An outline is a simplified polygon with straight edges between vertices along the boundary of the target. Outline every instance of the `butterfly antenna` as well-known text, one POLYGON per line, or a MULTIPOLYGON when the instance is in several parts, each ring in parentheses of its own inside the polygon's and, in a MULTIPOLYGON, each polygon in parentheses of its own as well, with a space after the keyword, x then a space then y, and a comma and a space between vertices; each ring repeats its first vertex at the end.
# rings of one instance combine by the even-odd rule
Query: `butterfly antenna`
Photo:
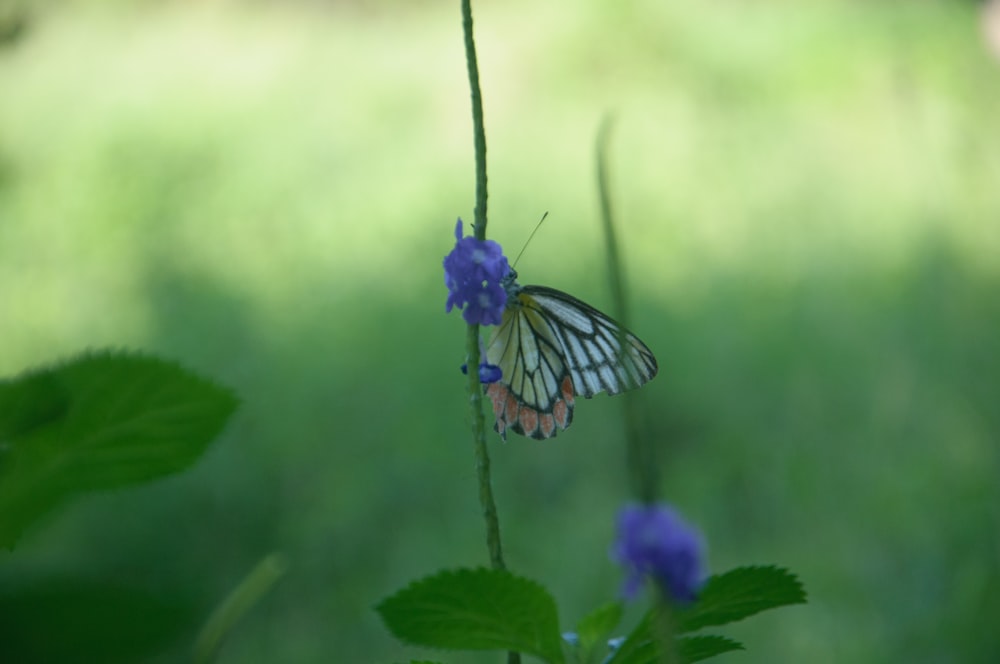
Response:
POLYGON ((515 260, 511 267, 514 268, 518 262, 525 251, 528 245, 543 223, 547 217, 548 213, 547 210, 542 216, 540 220, 534 229, 531 233, 528 238, 515 260))

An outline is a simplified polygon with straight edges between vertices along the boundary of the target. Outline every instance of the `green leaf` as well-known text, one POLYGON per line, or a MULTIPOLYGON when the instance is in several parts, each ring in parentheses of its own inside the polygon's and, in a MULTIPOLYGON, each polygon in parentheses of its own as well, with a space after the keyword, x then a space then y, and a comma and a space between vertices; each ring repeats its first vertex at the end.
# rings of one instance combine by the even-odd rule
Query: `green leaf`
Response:
POLYGON ((646 613, 635 627, 628 635, 611 657, 610 662, 614 664, 644 664, 657 662, 660 655, 659 645, 652 635, 651 627, 655 609, 652 609, 646 613))
POLYGON ((480 569, 444 571, 417 581, 381 602, 376 608, 387 627, 399 640, 416 645, 449 650, 511 650, 535 655, 549 662, 560 664, 564 661, 555 602, 547 591, 537 583, 502 570, 480 569))
POLYGON ((657 642, 650 638, 648 637, 632 641, 627 639, 612 656, 610 660, 610 664, 658 664, 660 659, 660 650, 657 642))
POLYGON ((16 590, 0 589, 0 661, 24 664, 40 664, 54 662, 100 662, 108 664, 147 661, 177 641, 193 624, 194 609, 189 603, 161 597, 136 589, 71 580, 67 581, 48 581, 38 585, 26 585, 16 590))
MULTIPOLYGON (((658 609, 653 608, 645 615, 614 654, 610 661, 613 664, 659 664, 662 660, 662 649, 660 641, 654 633, 654 623, 658 609)), ((714 635, 682 637, 676 639, 676 654, 680 662, 688 663, 700 661, 725 652, 743 649, 743 645, 730 639, 714 635)))
POLYGON ((620 602, 612 602, 599 607, 581 619, 576 628, 576 633, 579 640, 579 646, 584 656, 584 661, 588 660, 595 647, 600 646, 606 648, 606 642, 620 622, 622 618, 624 608, 620 602))
MULTIPOLYGON (((681 634, 712 625, 721 625, 739 620, 764 610, 790 604, 805 602, 805 593, 797 577, 785 570, 773 566, 738 568, 724 574, 710 578, 700 593, 697 603, 691 607, 672 610, 676 633, 681 634)), ((661 648, 653 630, 657 610, 653 609, 646 614, 616 652, 611 660, 615 664, 654 664, 659 661, 661 648)), ((700 636, 677 638, 678 655, 683 662, 695 662, 728 651, 743 649, 742 644, 720 636, 700 636)))
POLYGON ((727 652, 745 649, 742 644, 728 638, 716 635, 700 635, 688 637, 682 637, 677 640, 678 652, 682 661, 688 663, 697 662, 727 652))
POLYGON ((677 612, 679 633, 691 632, 707 626, 715 626, 737 621, 762 611, 781 606, 806 602, 806 595, 797 577, 786 570, 772 566, 759 567, 753 566, 738 568, 709 579, 702 590, 695 605, 677 612))
POLYGON ((9 452, 12 440, 26 434, 34 429, 56 422, 64 417, 69 407, 70 398, 65 386, 51 373, 28 374, 15 382, 0 382, 0 455, 9 452))
POLYGON ((108 351, 86 354, 68 362, 0 383, 0 546, 12 546, 26 527, 79 492, 119 487, 151 480, 189 467, 205 450, 208 444, 219 434, 238 402, 232 393, 172 363, 142 355, 108 351))

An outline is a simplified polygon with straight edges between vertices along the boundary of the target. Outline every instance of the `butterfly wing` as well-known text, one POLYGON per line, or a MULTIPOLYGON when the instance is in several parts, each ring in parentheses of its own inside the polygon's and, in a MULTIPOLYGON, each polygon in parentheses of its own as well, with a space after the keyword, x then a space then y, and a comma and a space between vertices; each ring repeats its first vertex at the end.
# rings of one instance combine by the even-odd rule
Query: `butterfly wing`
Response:
POLYGON ((553 328, 563 348, 563 359, 569 368, 575 394, 587 398, 603 391, 613 395, 642 386, 656 375, 658 368, 655 357, 648 347, 633 334, 602 312, 566 293, 542 286, 525 286, 524 291, 533 301, 533 306, 544 312, 547 317, 557 323, 553 328))
POLYGON ((546 316, 545 312, 534 306, 531 297, 522 292, 516 295, 520 303, 505 310, 500 326, 496 328, 487 345, 487 361, 500 367, 502 374, 501 381, 487 385, 486 392, 493 404, 497 430, 504 439, 508 428, 520 434, 539 439, 554 437, 558 428, 567 429, 572 419, 574 393, 569 368, 564 361, 561 338, 553 321, 546 316))
POLYGON ((543 286, 524 286, 511 295, 517 299, 507 309, 487 345, 487 360, 501 368, 502 380, 487 386, 487 394, 493 403, 497 431, 506 439, 506 429, 538 439, 553 437, 572 422, 574 395, 589 397, 602 391, 614 394, 640 386, 656 375, 657 367, 653 354, 639 339, 602 313, 568 294, 543 286))

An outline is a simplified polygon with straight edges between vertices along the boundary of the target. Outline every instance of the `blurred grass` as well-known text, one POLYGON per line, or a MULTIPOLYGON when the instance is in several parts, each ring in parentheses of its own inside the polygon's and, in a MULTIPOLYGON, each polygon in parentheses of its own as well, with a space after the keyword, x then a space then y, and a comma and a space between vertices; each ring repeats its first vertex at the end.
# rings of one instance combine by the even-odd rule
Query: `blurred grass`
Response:
MULTIPOLYGON (((714 569, 773 561, 802 574, 812 602, 731 630, 750 647, 745 661, 988 662, 1000 656, 997 540, 1000 329, 1000 138, 995 128, 1000 66, 984 54, 974 5, 949 2, 592 2, 572 7, 509 3, 476 8, 490 163, 491 233, 515 254, 544 210, 551 215, 518 267, 524 281, 561 287, 604 309, 608 302, 594 184, 593 133, 606 110, 617 114, 611 176, 633 296, 635 329, 658 354, 662 375, 642 391, 665 449, 664 493, 707 531, 714 569)), ((444 315, 440 265, 456 214, 471 219, 473 189, 471 132, 457 8, 450 3, 321 5, 75 2, 39 6, 16 42, 0 50, 0 368, 4 375, 88 347, 130 345, 172 356, 233 386, 245 401, 235 423, 195 471, 140 490, 95 496, 66 511, 2 558, 0 577, 77 573, 189 595, 208 611, 269 551, 287 554, 290 574, 227 642, 220 661, 386 661, 405 656, 381 629, 371 608, 382 596, 438 566, 486 563, 464 412, 461 319, 444 315)), ((495 484, 510 565, 554 589, 566 626, 617 591, 619 575, 606 559, 614 512, 626 495, 615 400, 580 403, 574 428, 551 443, 517 440, 494 447, 495 484)))

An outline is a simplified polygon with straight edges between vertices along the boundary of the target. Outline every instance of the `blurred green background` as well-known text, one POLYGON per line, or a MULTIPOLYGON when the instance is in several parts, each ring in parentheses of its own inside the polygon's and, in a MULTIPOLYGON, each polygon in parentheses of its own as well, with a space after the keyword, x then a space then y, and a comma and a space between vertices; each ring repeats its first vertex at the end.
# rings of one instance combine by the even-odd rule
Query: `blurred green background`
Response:
MULTIPOLYGON (((610 309, 595 185, 594 139, 602 116, 612 112, 611 179, 631 291, 634 329, 658 355, 661 375, 642 392, 664 461, 663 494, 707 535, 712 570, 753 563, 785 565, 803 577, 811 603, 763 615, 726 633, 749 646, 734 662, 993 662, 1000 659, 1000 459, 1000 64, 986 48, 979 5, 971 2, 587 0, 570 4, 511 0, 475 6, 489 150, 491 235, 515 255, 544 211, 550 216, 518 265, 522 283, 544 283, 610 309)), ((146 487, 87 497, 55 515, 0 558, 0 580, 69 576, 127 584, 192 600, 205 614, 268 552, 282 551, 291 565, 289 575, 231 636, 220 662, 385 662, 423 653, 395 645, 371 609, 380 598, 438 567, 486 563, 465 404, 461 318, 445 314, 441 259, 452 246, 454 217, 472 218, 473 184, 470 110, 457 2, 3 1, 0 81, 0 376, 97 347, 133 347, 175 358, 239 391, 244 404, 225 434, 193 471, 146 487)), ((574 427, 553 441, 493 440, 494 478, 509 565, 552 589, 566 629, 591 607, 615 597, 622 575, 607 559, 615 512, 627 498, 619 402, 600 397, 578 404, 574 427)), ((451 662, 499 662, 498 656, 448 656, 451 662)), ((190 640, 161 659, 184 662, 190 640)))

